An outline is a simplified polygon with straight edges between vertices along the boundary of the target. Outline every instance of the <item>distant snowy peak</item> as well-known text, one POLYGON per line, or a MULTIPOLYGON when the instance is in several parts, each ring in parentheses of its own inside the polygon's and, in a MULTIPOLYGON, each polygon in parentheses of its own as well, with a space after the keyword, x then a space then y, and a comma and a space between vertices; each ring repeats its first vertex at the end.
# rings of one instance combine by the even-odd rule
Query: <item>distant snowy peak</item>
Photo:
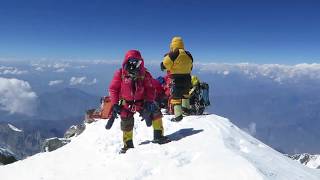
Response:
POLYGON ((197 65, 202 72, 209 72, 217 74, 225 75, 226 76, 232 74, 232 73, 237 74, 237 73, 244 74, 248 76, 253 79, 259 77, 266 77, 278 82, 286 80, 298 80, 301 78, 308 78, 314 80, 320 80, 320 64, 304 64, 290 65, 270 64, 266 64, 258 65, 260 64, 241 63, 237 64, 211 63, 206 64, 200 63, 197 65))
POLYGON ((19 129, 11 124, 8 124, 9 128, 13 130, 14 131, 19 132, 23 132, 23 130, 19 129))
POLYGON ((320 155, 312 155, 305 153, 303 154, 299 154, 288 156, 292 159, 297 161, 306 166, 310 168, 316 169, 320 169, 320 155))

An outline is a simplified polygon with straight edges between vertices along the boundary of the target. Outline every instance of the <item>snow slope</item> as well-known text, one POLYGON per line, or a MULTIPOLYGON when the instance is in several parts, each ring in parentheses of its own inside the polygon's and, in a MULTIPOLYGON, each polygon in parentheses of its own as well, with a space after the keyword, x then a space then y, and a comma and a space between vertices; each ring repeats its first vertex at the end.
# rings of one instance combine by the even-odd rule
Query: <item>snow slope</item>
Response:
POLYGON ((152 128, 147 128, 144 122, 135 120, 134 138, 135 148, 130 150, 125 154, 118 154, 122 145, 121 141, 122 133, 116 121, 112 130, 106 131, 104 127, 106 121, 100 121, 87 125, 87 129, 70 143, 56 151, 37 154, 24 160, 5 166, 0 167, 1 180, 19 180, 23 179, 38 180, 49 180, 66 179, 89 180, 107 179, 114 180, 131 179, 135 180, 146 179, 187 179, 230 180, 320 180, 320 172, 306 167, 284 156, 242 131, 226 119, 215 115, 195 116, 186 117, 181 123, 174 123, 169 121, 170 116, 164 116, 165 133, 174 141, 163 145, 148 143, 152 138, 152 128))

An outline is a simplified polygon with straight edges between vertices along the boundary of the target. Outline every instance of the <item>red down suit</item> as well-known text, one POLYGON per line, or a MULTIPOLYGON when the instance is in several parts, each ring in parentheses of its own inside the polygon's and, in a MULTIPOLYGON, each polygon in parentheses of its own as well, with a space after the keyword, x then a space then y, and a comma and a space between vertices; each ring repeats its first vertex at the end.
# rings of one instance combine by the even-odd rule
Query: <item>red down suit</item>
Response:
POLYGON ((122 106, 120 116, 124 118, 132 116, 134 112, 138 112, 142 110, 144 101, 155 101, 155 90, 153 86, 152 79, 153 79, 151 75, 144 66, 144 61, 139 51, 131 50, 126 53, 124 60, 122 64, 122 68, 115 72, 114 76, 109 87, 109 92, 112 104, 118 104, 119 100, 123 100, 126 102, 122 106), (132 79, 129 74, 125 69, 125 66, 130 58, 142 60, 142 62, 140 66, 138 74, 135 80, 132 79))

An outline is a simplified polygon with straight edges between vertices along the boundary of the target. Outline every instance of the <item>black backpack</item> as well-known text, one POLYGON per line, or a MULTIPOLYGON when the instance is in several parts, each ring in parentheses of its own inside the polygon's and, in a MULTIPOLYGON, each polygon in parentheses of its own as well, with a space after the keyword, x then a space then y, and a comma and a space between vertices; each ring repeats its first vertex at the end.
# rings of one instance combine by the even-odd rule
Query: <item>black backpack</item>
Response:
POLYGON ((201 98, 203 101, 205 106, 209 106, 210 105, 209 90, 209 85, 207 83, 203 82, 201 82, 200 85, 200 94, 201 98))

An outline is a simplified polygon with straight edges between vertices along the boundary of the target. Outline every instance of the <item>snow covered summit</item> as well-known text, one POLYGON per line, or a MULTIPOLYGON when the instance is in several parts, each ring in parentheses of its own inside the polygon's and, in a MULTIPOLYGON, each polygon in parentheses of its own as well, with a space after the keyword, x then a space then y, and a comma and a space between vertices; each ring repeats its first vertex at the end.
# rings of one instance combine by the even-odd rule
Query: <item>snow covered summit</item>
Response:
POLYGON ((152 128, 147 128, 144 121, 135 120, 134 139, 135 148, 128 150, 126 154, 118 154, 122 144, 121 140, 122 134, 118 123, 116 121, 113 128, 107 132, 104 127, 107 121, 102 120, 88 125, 85 131, 65 146, 53 152, 41 153, 10 165, 0 167, 0 174, 1 180, 19 180, 23 179, 38 180, 53 180, 62 179, 93 180, 108 179, 112 180, 121 179, 162 179, 182 179, 235 180, 320 180, 320 171, 308 168, 288 158, 242 131, 226 119, 215 115, 190 116, 177 123, 169 122, 170 115, 164 117, 165 134, 169 136, 173 141, 163 145, 149 143, 152 138, 152 128))

